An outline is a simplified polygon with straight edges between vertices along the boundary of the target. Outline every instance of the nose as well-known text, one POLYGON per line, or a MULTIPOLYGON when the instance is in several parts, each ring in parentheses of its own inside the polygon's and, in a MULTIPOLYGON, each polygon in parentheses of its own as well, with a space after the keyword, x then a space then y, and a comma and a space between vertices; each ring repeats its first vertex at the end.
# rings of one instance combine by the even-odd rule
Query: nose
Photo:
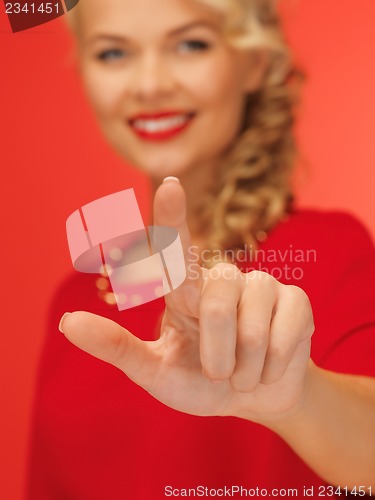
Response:
POLYGON ((170 95, 174 90, 176 84, 172 69, 164 58, 156 53, 152 52, 140 57, 133 68, 132 83, 132 91, 134 96, 141 101, 151 101, 159 100, 170 95))

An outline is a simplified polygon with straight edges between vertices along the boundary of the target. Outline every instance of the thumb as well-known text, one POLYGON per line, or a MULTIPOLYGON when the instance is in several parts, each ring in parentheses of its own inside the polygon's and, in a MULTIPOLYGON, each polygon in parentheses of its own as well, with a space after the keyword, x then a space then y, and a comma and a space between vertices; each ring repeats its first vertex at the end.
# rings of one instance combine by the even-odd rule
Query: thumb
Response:
POLYGON ((150 344, 142 341, 133 335, 127 330, 111 320, 88 312, 79 311, 64 314, 59 325, 59 329, 71 343, 88 353, 121 369, 129 378, 142 387, 147 390, 151 385, 158 366, 158 359, 150 344))

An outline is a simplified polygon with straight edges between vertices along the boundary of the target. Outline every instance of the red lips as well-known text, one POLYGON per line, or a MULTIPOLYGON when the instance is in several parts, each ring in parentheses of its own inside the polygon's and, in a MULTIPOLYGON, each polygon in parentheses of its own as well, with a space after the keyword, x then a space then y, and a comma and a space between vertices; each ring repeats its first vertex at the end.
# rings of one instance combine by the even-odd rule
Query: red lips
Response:
POLYGON ((175 137, 184 131, 190 124, 194 116, 194 113, 181 111, 158 111, 160 112, 146 113, 141 113, 132 117, 128 122, 134 133, 140 138, 144 140, 159 141, 164 141, 175 137))

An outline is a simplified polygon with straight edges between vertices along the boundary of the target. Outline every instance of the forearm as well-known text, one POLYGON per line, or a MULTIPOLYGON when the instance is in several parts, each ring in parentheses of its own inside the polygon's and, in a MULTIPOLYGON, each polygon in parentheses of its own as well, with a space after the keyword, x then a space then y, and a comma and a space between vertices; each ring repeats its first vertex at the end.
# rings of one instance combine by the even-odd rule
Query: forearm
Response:
POLYGON ((319 475, 328 482, 336 486, 370 486, 375 487, 375 379, 364 377, 334 373, 319 368, 311 362, 308 371, 307 388, 302 406, 296 412, 273 422, 268 426, 283 438, 308 465, 319 475))

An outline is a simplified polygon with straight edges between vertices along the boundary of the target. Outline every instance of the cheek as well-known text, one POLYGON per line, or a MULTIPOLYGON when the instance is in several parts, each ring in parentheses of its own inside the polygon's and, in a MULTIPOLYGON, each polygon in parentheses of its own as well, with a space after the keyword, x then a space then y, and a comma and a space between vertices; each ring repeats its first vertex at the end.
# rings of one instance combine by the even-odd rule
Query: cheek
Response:
POLYGON ((195 96, 198 103, 205 107, 215 107, 216 111, 231 109, 234 104, 242 101, 243 93, 241 90, 241 82, 239 69, 226 53, 205 61, 194 69, 194 71, 186 72, 189 76, 189 83, 185 79, 185 88, 188 84, 191 93, 195 96))
POLYGON ((199 135, 204 142, 206 148, 212 153, 218 154, 225 150, 234 139, 239 131, 241 125, 245 94, 243 89, 239 66, 227 57, 220 57, 209 64, 202 65, 201 71, 196 73, 194 78, 189 77, 191 82, 190 91, 195 97, 198 109, 202 111, 200 123, 199 135), (211 138, 208 144, 206 141, 208 130, 211 138))
POLYGON ((85 89, 89 100, 97 116, 101 120, 105 120, 115 116, 118 112, 121 100, 122 90, 120 84, 119 84, 121 80, 110 75, 106 75, 92 66, 83 67, 83 77, 85 89))

